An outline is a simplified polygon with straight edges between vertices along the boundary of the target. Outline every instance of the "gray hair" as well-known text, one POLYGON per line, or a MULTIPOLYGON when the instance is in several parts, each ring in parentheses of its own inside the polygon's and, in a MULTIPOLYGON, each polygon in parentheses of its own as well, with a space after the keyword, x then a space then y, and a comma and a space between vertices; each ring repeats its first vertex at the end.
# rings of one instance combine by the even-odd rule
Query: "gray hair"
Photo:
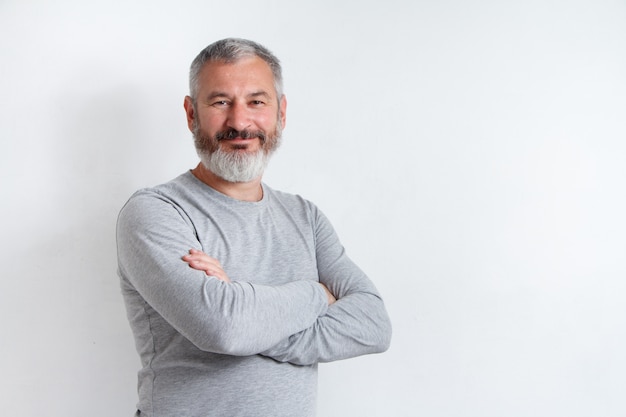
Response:
POLYGON ((275 88, 279 101, 283 94, 283 90, 282 71, 280 62, 267 48, 255 42, 249 40, 236 38, 227 38, 212 43, 199 53, 192 63, 190 69, 189 81, 190 95, 195 105, 199 88, 199 76, 202 69, 206 63, 218 61, 229 63, 233 63, 243 58, 256 56, 264 60, 269 66, 273 74, 275 88))

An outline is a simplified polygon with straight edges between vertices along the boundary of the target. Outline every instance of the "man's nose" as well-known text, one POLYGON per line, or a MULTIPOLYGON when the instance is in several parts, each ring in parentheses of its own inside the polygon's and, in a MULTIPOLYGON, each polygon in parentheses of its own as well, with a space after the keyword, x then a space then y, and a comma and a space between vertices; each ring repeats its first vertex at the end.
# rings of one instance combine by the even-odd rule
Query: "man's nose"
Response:
POLYGON ((227 122, 229 127, 239 131, 243 130, 249 127, 251 123, 250 118, 249 110, 244 103, 233 103, 229 109, 228 118, 227 122))

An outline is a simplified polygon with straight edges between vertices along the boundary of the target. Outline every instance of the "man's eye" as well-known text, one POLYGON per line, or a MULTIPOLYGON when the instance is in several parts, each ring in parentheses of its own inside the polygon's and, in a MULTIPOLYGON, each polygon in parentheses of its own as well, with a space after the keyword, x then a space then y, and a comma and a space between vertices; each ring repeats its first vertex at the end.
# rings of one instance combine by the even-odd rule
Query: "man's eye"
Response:
POLYGON ((223 107, 228 105, 228 102, 225 100, 221 100, 213 103, 213 106, 223 107))
POLYGON ((259 100, 254 100, 250 103, 255 106, 259 106, 265 104, 263 101, 259 100))

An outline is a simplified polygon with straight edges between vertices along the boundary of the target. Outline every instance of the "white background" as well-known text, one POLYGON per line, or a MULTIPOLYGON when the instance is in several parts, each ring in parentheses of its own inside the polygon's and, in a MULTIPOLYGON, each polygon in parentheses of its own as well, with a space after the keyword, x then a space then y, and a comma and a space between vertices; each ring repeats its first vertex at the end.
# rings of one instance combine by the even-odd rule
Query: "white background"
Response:
POLYGON ((333 221, 351 257, 367 271, 383 294, 394 325, 392 345, 388 353, 320 366, 319 416, 478 416, 625 416, 626 407, 626 2, 600 0, 484 1, 319 0, 307 3, 283 0, 235 1, 1 0, 0 5, 1 274, 0 283, 0 414, 8 416, 132 416, 136 399, 136 372, 139 366, 117 282, 114 230, 117 211, 134 190, 169 180, 197 164, 182 106, 189 63, 205 45, 225 36, 248 37, 267 45, 283 62, 289 108, 284 144, 272 162, 265 179, 272 187, 301 194, 317 203, 333 221))

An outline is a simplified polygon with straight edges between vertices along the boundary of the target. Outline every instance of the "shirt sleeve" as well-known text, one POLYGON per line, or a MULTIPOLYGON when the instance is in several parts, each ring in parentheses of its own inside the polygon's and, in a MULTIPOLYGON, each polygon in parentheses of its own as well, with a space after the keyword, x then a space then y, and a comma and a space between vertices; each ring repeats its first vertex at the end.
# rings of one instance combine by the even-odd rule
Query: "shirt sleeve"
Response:
POLYGON ((313 325, 318 317, 328 310, 326 296, 320 285, 311 281, 297 281, 279 286, 267 286, 241 282, 226 283, 190 267, 181 258, 192 248, 201 249, 192 223, 180 208, 163 196, 150 192, 141 192, 131 198, 120 213, 117 226, 118 270, 121 278, 129 283, 149 305, 173 327, 201 350, 217 353, 241 356, 256 354, 313 325))
POLYGON ((309 365, 320 362, 329 362, 367 354, 383 352, 388 349, 391 337, 391 324, 382 299, 373 283, 359 267, 347 256, 346 252, 328 219, 317 209, 313 206, 313 213, 316 241, 316 255, 320 282, 327 286, 338 300, 329 307, 326 313, 318 318, 312 326, 283 340, 278 344, 261 353, 278 361, 302 365, 309 365))

